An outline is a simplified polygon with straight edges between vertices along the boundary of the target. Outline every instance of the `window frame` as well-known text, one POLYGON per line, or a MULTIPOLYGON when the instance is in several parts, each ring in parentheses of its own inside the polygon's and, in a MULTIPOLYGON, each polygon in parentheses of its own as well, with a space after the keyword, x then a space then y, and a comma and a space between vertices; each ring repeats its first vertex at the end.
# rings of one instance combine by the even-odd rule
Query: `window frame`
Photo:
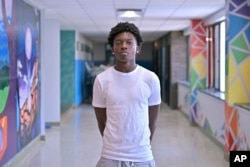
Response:
POLYGON ((207 88, 213 89, 220 92, 225 92, 225 67, 226 59, 225 61, 226 54, 225 56, 226 36, 226 25, 225 20, 224 20, 211 25, 207 26, 207 36, 206 40, 207 44, 207 66, 208 70, 207 79, 207 88))

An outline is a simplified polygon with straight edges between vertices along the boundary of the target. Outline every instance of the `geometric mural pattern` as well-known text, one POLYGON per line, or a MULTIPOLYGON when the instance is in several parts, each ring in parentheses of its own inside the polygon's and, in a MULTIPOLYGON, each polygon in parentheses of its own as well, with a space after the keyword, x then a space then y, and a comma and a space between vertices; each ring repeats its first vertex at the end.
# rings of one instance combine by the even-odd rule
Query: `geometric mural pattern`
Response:
POLYGON ((190 41, 190 63, 191 61, 190 67, 190 71, 189 78, 191 91, 190 104, 190 122, 193 123, 197 122, 198 118, 197 99, 197 90, 201 89, 206 88, 206 76, 207 72, 206 65, 206 27, 202 21, 200 20, 192 20, 191 28, 190 41))
POLYGON ((238 121, 238 116, 237 111, 232 107, 236 103, 250 103, 250 77, 249 73, 250 69, 250 12, 250 6, 247 1, 243 0, 229 0, 227 3, 227 18, 228 22, 227 33, 227 43, 228 47, 227 54, 227 65, 228 69, 226 71, 226 96, 225 113, 226 119, 225 123, 226 129, 226 139, 225 152, 228 154, 230 150, 238 149, 236 143, 244 146, 249 139, 245 138, 244 131, 240 130, 240 124, 238 121), (242 131, 241 132, 241 136, 244 136, 242 141, 246 143, 239 143, 237 140, 238 131, 242 131))
POLYGON ((249 124, 250 116, 250 112, 246 112, 242 110, 244 110, 244 107, 240 107, 242 108, 236 108, 239 110, 238 113, 239 114, 237 128, 237 149, 240 150, 250 150, 250 135, 249 124))

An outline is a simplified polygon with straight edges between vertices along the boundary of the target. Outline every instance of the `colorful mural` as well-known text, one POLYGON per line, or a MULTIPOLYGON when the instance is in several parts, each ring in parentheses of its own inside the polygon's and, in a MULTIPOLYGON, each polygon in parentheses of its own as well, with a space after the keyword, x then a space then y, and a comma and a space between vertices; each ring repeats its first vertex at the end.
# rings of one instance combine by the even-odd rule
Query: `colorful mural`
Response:
POLYGON ((238 150, 250 150, 250 132, 249 128, 250 112, 250 105, 245 105, 247 106, 243 106, 239 107, 239 106, 236 108, 238 113, 239 113, 238 121, 237 138, 237 146, 238 150), (248 107, 248 111, 247 109, 248 107))
POLYGON ((225 130, 224 121, 224 114, 223 103, 219 104, 215 103, 217 108, 210 110, 212 108, 208 105, 214 105, 212 104, 218 101, 208 98, 198 97, 199 93, 198 90, 206 89, 207 85, 206 86, 207 68, 207 54, 206 31, 206 26, 202 20, 192 20, 192 30, 190 36, 190 77, 189 75, 190 81, 190 97, 189 101, 190 105, 190 111, 189 115, 191 123, 197 124, 208 134, 212 136, 222 144, 224 144, 224 134, 225 130), (217 116, 213 117, 215 113, 217 116), (206 98, 206 101, 202 100, 206 98), (217 111, 218 108, 221 108, 217 111))
POLYGON ((199 90, 203 88, 206 88, 206 76, 207 72, 206 65, 206 28, 204 24, 201 20, 192 20, 190 39, 190 60, 191 64, 190 65, 190 72, 189 76, 190 80, 190 84, 191 92, 190 90, 191 95, 190 100, 190 119, 191 123, 195 123, 198 121, 198 117, 197 100, 197 90, 199 90))
POLYGON ((249 73, 250 69, 250 12, 250 5, 248 1, 242 0, 227 0, 227 18, 228 22, 227 31, 227 67, 226 76, 227 80, 226 85, 226 102, 225 106, 226 126, 226 138, 225 151, 228 155, 230 150, 237 150, 239 145, 246 145, 248 139, 244 138, 244 140, 237 141, 239 137, 238 138, 239 133, 241 136, 246 136, 244 131, 242 131, 240 125, 238 112, 234 106, 235 103, 250 103, 250 77, 249 73))
POLYGON ((40 132, 39 95, 39 78, 40 32, 40 15, 39 11, 19 0, 2 0, 0 6, 0 167, 4 164, 35 138, 40 132))
POLYGON ((39 67, 40 29, 40 14, 38 10, 33 8, 26 4, 19 1, 18 6, 17 15, 19 16, 17 22, 18 31, 17 44, 18 58, 17 56, 18 84, 18 94, 19 96, 18 101, 20 112, 20 122, 18 125, 21 126, 16 128, 20 130, 18 136, 20 140, 19 142, 18 149, 20 149, 31 141, 35 137, 40 133, 40 114, 38 110, 38 96, 39 88, 38 90, 39 82, 39 67))

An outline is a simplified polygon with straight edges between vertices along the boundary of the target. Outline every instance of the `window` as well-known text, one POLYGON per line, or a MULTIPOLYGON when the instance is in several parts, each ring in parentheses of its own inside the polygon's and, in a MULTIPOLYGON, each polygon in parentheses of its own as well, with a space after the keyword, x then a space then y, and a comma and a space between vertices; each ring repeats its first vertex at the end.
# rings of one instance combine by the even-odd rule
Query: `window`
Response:
POLYGON ((186 63, 187 61, 186 68, 186 81, 189 81, 189 69, 190 63, 189 54, 188 53, 190 53, 190 41, 189 43, 190 39, 190 35, 189 34, 186 38, 187 49, 186 52, 187 53, 186 57, 186 63))
POLYGON ((226 30, 225 21, 218 23, 207 27, 207 37, 208 57, 208 74, 207 87, 209 88, 213 88, 221 92, 225 92, 225 50, 226 44, 225 46, 226 40, 226 30))
POLYGON ((225 75, 226 70, 225 67, 226 69, 225 63, 226 65, 226 54, 225 56, 226 52, 226 26, 225 21, 220 24, 220 49, 221 47, 220 52, 220 74, 223 74, 221 75, 220 76, 220 91, 225 92, 225 77, 226 73, 225 75))

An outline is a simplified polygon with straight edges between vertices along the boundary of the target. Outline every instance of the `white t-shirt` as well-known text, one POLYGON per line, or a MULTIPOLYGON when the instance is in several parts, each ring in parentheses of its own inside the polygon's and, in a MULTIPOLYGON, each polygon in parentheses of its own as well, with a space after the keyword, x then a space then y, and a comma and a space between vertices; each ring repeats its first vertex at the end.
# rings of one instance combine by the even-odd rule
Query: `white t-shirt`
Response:
POLYGON ((153 157, 150 142, 150 136, 148 106, 157 105, 161 103, 160 90, 160 85, 159 80, 156 74, 138 65, 132 72, 126 73, 119 72, 113 67, 111 67, 96 76, 93 88, 93 96, 92 105, 95 107, 106 108, 107 119, 106 126, 104 130, 103 139, 102 157, 104 158, 122 161, 126 161, 141 162, 153 160, 153 157))

